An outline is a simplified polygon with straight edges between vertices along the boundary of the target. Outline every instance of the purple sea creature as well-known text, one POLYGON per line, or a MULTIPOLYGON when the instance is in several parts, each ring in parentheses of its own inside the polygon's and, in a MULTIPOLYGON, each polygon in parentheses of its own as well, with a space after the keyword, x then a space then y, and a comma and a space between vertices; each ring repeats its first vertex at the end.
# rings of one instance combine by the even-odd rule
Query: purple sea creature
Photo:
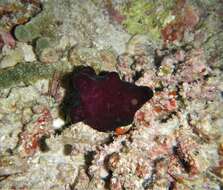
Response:
POLYGON ((95 71, 90 67, 84 67, 79 71, 73 73, 72 78, 72 82, 73 88, 77 90, 79 97, 80 104, 71 108, 70 116, 73 123, 81 121, 89 125, 93 128, 99 131, 109 131, 113 130, 118 127, 130 124, 133 120, 135 112, 147 101, 153 96, 153 92, 150 88, 143 86, 137 86, 133 84, 120 80, 119 75, 114 72, 103 72, 98 75, 96 75, 95 71))

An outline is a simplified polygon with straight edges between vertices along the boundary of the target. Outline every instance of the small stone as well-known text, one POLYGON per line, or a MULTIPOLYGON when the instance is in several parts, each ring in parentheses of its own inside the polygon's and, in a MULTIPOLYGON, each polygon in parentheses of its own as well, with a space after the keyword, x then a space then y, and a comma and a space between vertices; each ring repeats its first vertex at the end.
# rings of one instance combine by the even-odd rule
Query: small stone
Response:
MULTIPOLYGON (((61 36, 63 37, 59 40, 57 48, 59 49, 63 49, 64 51, 68 46, 69 48, 71 44, 70 41, 69 37, 65 36, 61 36)), ((75 43, 71 45, 78 45, 74 42, 75 43)))
POLYGON ((78 56, 77 48, 74 47, 70 49, 69 52, 68 57, 68 61, 73 65, 77 66, 81 65, 81 59, 79 55, 78 56))
POLYGON ((106 178, 109 174, 106 169, 102 168, 100 170, 100 174, 99 174, 101 178, 106 178))
POLYGON ((110 189, 113 190, 122 190, 123 189, 122 184, 121 184, 119 179, 116 177, 112 177, 110 183, 110 189))
POLYGON ((32 108, 27 107, 29 108, 24 108, 23 112, 22 113, 22 123, 25 124, 26 124, 31 120, 33 113, 31 109, 32 108))
POLYGON ((116 167, 118 163, 118 162, 120 159, 120 157, 118 153, 115 152, 113 153, 112 154, 108 156, 107 161, 107 167, 108 169, 113 171, 116 167))
POLYGON ((2 60, 0 63, 0 69, 6 68, 8 67, 12 67, 16 65, 18 63, 22 61, 23 61, 23 57, 20 51, 18 51, 18 48, 17 50, 13 50, 8 53, 2 60))
POLYGON ((42 37, 44 38, 39 38, 36 43, 35 50, 37 53, 39 57, 39 60, 44 63, 54 63, 58 61, 60 57, 60 52, 58 50, 58 44, 56 44, 48 39, 50 38, 42 37))
POLYGON ((62 127, 65 123, 64 120, 60 119, 62 118, 58 118, 54 120, 53 121, 53 127, 54 129, 58 129, 62 127))
POLYGON ((145 55, 149 54, 152 50, 152 48, 151 44, 150 44, 147 36, 143 35, 136 35, 134 36, 129 40, 126 51, 129 55, 145 55))
POLYGON ((102 70, 109 71, 116 71, 116 67, 115 69, 116 63, 116 57, 112 52, 104 50, 101 50, 99 53, 99 61, 100 59, 102 64, 101 68, 102 70))
POLYGON ((45 49, 41 52, 41 53, 39 58, 41 62, 46 63, 56 63, 59 59, 60 57, 57 51, 55 50, 57 49, 51 48, 47 48, 45 49))
POLYGON ((31 45, 27 45, 26 43, 19 43, 18 46, 18 50, 19 48, 22 53, 24 58, 24 61, 29 62, 31 62, 36 61, 36 57, 34 53, 31 45))

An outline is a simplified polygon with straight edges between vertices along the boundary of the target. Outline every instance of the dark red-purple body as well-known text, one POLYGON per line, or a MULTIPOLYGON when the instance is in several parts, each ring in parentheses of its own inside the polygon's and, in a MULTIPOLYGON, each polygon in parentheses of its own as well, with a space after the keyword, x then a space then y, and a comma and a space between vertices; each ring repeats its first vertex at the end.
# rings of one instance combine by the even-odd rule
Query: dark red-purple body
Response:
POLYGON ((142 86, 137 86, 133 84, 120 80, 118 74, 114 72, 108 72, 100 73, 98 76, 93 69, 89 67, 84 67, 79 71, 73 73, 72 80, 73 88, 77 90, 79 97, 80 104, 72 108, 70 114, 72 122, 75 123, 81 121, 100 131, 109 131, 113 130, 118 127, 130 124, 133 120, 135 112, 147 101, 153 96, 153 92, 150 88, 142 86))

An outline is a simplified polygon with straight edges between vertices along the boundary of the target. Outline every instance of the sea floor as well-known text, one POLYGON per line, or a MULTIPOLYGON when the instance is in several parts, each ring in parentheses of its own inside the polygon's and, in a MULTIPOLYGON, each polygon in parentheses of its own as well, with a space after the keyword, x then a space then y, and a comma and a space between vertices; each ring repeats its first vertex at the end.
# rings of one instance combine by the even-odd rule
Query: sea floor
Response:
POLYGON ((223 42, 223 2, 219 0, 156 0, 74 0, 0 0, 0 189, 5 190, 150 190, 223 190, 223 42), (76 101, 69 88, 71 72, 81 66, 91 66, 98 74, 102 71, 113 71, 118 73, 121 79, 139 86, 147 86, 153 90, 154 96, 137 111, 132 124, 118 128, 114 131, 100 132, 82 122, 72 124, 67 113, 67 100, 75 105, 76 101))

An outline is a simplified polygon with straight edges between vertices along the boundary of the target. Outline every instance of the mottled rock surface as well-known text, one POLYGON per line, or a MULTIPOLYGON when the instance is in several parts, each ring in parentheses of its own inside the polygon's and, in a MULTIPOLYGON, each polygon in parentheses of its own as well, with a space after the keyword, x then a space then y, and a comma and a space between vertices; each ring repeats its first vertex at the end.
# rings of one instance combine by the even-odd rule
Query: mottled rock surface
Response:
MULTIPOLYGON (((219 0, 162 0, 152 1, 136 0, 20 0, 0 0, 0 189, 4 190, 8 189, 103 190, 134 190, 171 189, 222 190, 223 179, 223 77, 222 73, 223 47, 222 17, 223 3, 219 0), (100 132, 81 122, 72 125, 61 109, 65 95, 70 93, 68 76, 79 66, 93 66, 97 76, 101 71, 116 72, 122 80, 138 86, 146 86, 154 91, 154 97, 145 103, 136 113, 132 123, 127 127, 119 127, 113 132, 100 132)), ((78 99, 69 99, 69 103, 77 105, 78 99)), ((121 99, 120 107, 131 97, 121 99)))

